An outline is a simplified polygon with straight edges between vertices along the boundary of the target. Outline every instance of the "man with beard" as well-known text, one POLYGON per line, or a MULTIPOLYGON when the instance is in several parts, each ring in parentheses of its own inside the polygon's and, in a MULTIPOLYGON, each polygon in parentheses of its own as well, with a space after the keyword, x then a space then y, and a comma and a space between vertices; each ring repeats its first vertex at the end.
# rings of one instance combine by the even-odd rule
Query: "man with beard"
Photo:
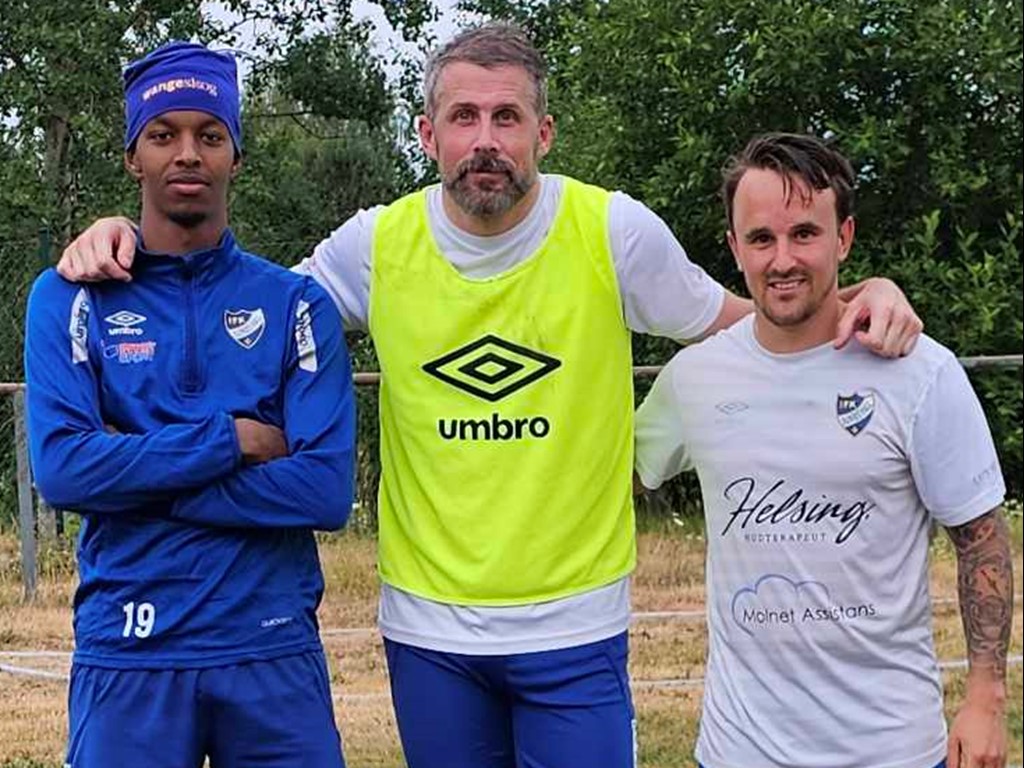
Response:
POLYGON ((343 763, 315 612, 324 588, 313 530, 340 528, 352 508, 355 414, 350 368, 336 308, 319 284, 242 250, 228 227, 228 189, 241 164, 241 128, 235 59, 197 44, 174 42, 160 48, 125 69, 125 167, 140 186, 142 205, 133 282, 78 287, 49 270, 38 278, 29 300, 25 355, 30 451, 40 493, 54 506, 82 513, 74 612, 75 650, 70 682, 68 768, 199 768, 206 756, 219 768, 342 768, 343 763))
MULTIPOLYGON (((630 330, 689 340, 725 327, 750 311, 750 303, 731 295, 690 262, 664 222, 637 201, 564 177, 538 174, 538 163, 551 148, 555 125, 547 111, 544 60, 519 29, 505 24, 490 24, 458 35, 431 58, 425 72, 425 112, 418 124, 421 146, 438 167, 443 182, 379 208, 358 212, 299 265, 332 293, 348 329, 369 329, 380 360, 381 485, 379 495, 380 626, 384 638, 399 729, 409 768, 624 767, 634 764, 634 718, 626 667, 630 575, 636 558, 631 486, 633 438, 630 330)), ((857 336, 890 356, 910 347, 921 325, 891 282, 877 281, 847 294, 855 304, 839 324, 836 337, 850 338, 862 310, 872 316, 871 327, 857 336)), ((67 250, 61 267, 71 279, 128 278, 130 229, 116 220, 98 225, 67 250)))
POLYGON ((803 768, 1000 768, 1006 759, 1005 676, 1013 603, 1009 533, 1001 508, 1005 487, 984 414, 962 368, 951 352, 925 336, 901 361, 882 361, 855 345, 837 351, 830 342, 840 310, 837 271, 853 244, 853 169, 843 156, 812 136, 777 134, 756 138, 729 166, 723 187, 729 228, 726 237, 756 305, 755 313, 709 340, 685 349, 662 371, 636 416, 637 466, 642 485, 652 489, 686 468, 699 473, 708 533, 707 572, 708 662, 697 757, 704 768, 751 766, 803 768), (928 581, 929 530, 932 519, 947 527, 955 549, 969 665, 964 699, 947 740, 939 672, 933 647, 928 581))

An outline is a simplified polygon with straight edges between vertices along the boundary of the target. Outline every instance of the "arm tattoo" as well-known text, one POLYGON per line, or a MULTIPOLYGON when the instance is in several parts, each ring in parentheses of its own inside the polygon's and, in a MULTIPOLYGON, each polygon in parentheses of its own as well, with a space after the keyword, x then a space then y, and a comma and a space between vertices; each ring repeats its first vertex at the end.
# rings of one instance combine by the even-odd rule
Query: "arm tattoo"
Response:
POLYGON ((1007 653, 1011 629, 1013 601, 1012 564, 1007 524, 1001 508, 997 508, 963 525, 947 529, 957 554, 958 566, 958 588, 961 613, 971 667, 989 668, 998 679, 1005 679, 1007 653))

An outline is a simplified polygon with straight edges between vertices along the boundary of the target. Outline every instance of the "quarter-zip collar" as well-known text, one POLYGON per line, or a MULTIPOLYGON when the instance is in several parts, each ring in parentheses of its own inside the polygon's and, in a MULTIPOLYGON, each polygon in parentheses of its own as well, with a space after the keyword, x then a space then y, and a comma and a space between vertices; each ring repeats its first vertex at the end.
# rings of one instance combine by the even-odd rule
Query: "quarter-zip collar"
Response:
POLYGON ((217 245, 211 248, 192 251, 182 255, 164 253, 147 250, 142 241, 141 232, 137 231, 136 259, 133 270, 139 277, 146 276, 157 281, 180 286, 180 317, 183 323, 182 357, 179 372, 179 391, 186 396, 197 396, 203 393, 205 386, 205 370, 200 352, 199 319, 202 314, 201 307, 206 290, 234 267, 239 258, 239 251, 231 229, 225 229, 217 245))
POLYGON ((132 271, 186 271, 202 281, 216 277, 229 271, 238 257, 239 250, 231 229, 226 227, 217 245, 207 249, 201 249, 182 254, 170 254, 146 249, 142 237, 141 231, 136 230, 136 255, 132 271))

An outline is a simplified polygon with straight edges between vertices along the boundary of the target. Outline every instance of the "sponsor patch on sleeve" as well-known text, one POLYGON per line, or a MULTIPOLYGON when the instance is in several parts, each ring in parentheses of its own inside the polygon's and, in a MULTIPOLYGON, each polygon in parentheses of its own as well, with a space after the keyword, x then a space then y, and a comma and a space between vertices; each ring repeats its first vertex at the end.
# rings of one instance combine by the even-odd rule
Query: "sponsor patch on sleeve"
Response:
POLYGON ((298 352, 299 369, 311 372, 316 372, 318 368, 315 337, 313 329, 309 303, 300 299, 296 312, 295 338, 298 352))
POLYGON ((70 315, 69 329, 72 363, 76 365, 88 361, 88 324, 90 312, 90 306, 87 292, 83 287, 77 293, 72 303, 70 315))

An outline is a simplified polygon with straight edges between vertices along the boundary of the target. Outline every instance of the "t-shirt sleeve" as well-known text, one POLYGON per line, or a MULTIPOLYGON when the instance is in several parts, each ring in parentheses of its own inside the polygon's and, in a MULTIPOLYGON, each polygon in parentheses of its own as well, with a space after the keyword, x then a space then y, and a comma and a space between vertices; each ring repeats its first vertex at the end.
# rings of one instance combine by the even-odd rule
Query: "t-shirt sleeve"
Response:
POLYGON ((692 467, 692 461, 686 442, 682 416, 684 405, 679 397, 674 372, 676 366, 671 363, 660 372, 647 396, 637 410, 635 420, 635 460, 636 470, 644 486, 650 489, 657 489, 668 479, 692 467))
POLYGON ((680 342, 702 336, 717 318, 725 296, 724 288, 690 260, 682 246, 664 221, 646 206, 623 193, 615 192, 611 199, 609 213, 609 239, 627 324, 633 331, 672 338, 680 342))
POLYGON ((920 402, 911 425, 909 450, 912 474, 919 494, 927 509, 938 522, 947 527, 962 525, 1000 505, 1005 497, 1005 486, 996 451, 983 410, 961 365, 951 356, 942 366, 920 402))
POLYGON ((368 326, 369 298, 371 277, 372 241, 375 218, 383 206, 377 206, 356 213, 316 246, 312 255, 294 267, 294 271, 311 276, 325 289, 339 310, 346 331, 366 330, 368 326))

